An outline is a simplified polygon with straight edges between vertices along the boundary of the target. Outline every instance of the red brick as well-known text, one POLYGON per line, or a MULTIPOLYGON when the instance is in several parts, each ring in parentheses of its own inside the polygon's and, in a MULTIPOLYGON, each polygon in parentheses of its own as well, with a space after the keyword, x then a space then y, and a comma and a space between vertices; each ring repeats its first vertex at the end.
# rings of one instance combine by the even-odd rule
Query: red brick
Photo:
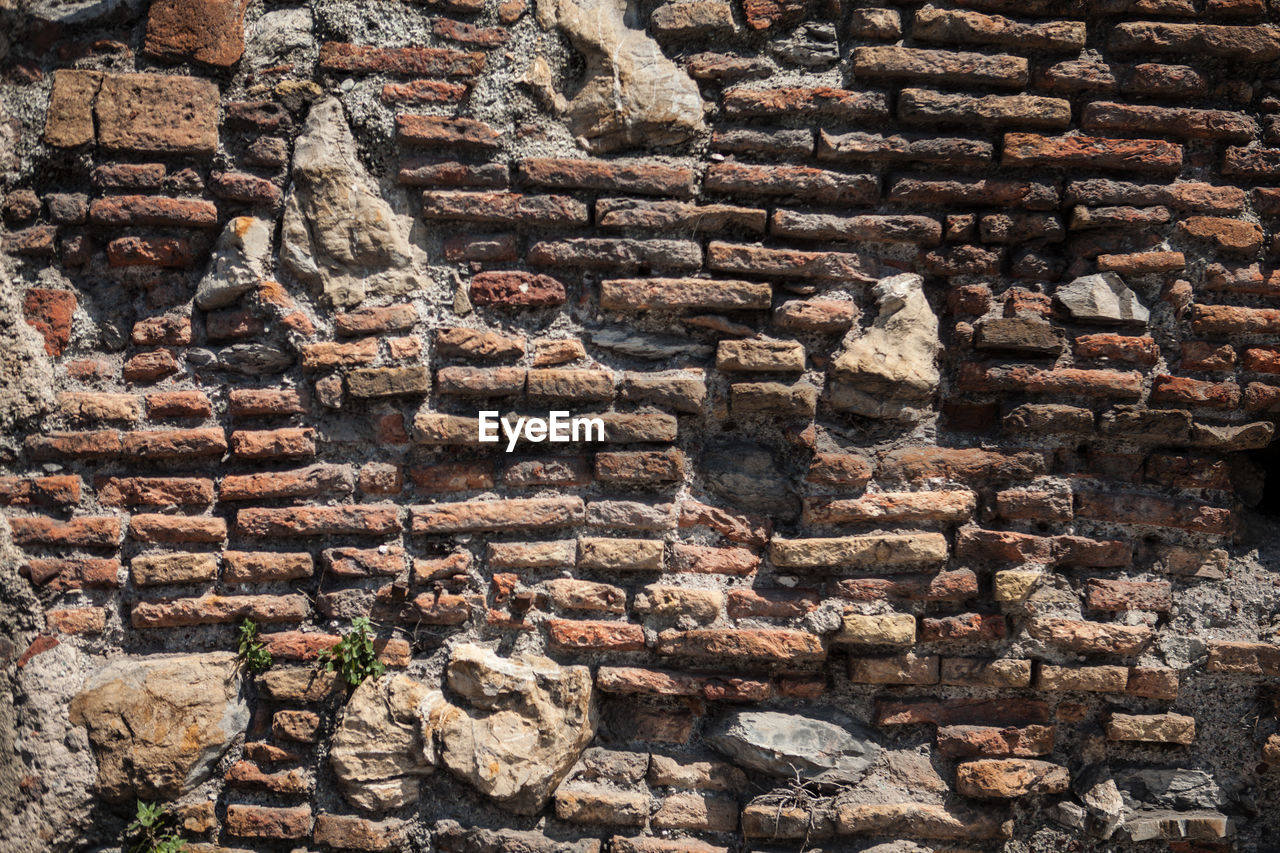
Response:
POLYGON ((314 830, 314 841, 322 846, 344 850, 372 851, 383 853, 399 849, 402 842, 402 823, 397 820, 372 821, 355 816, 322 813, 317 815, 314 830))
POLYGON ((1110 271, 1125 275, 1146 275, 1181 271, 1185 266, 1185 258, 1182 252, 1155 251, 1124 254, 1104 254, 1097 257, 1096 261, 1099 271, 1110 271))
POLYGON ((209 184, 209 191, 218 198, 247 204, 272 207, 278 204, 282 197, 282 189, 271 180, 247 173, 236 171, 221 171, 213 174, 209 184))
POLYGON ((1175 172, 1181 169, 1183 153, 1180 145, 1159 140, 1139 139, 1117 139, 1088 136, 1067 136, 1051 137, 1022 133, 1007 133, 1004 138, 1002 166, 1042 166, 1163 172, 1175 172))
POLYGON ((308 553, 254 552, 227 551, 222 554, 225 565, 223 573, 224 582, 234 584, 278 581, 309 577, 313 574, 313 559, 308 553))
POLYGON ((727 613, 731 619, 765 618, 776 619, 790 619, 799 618, 817 608, 822 601, 816 592, 806 591, 736 589, 728 592, 727 613))
POLYGON ((962 391, 1003 392, 1125 398, 1138 397, 1142 391, 1142 374, 1135 371, 1089 370, 1070 368, 1044 369, 1024 367, 991 367, 984 370, 979 365, 962 365, 966 369, 959 378, 958 386, 962 391))
POLYGON ((311 836, 312 814, 310 805, 285 808, 238 804, 229 804, 226 813, 226 831, 232 836, 283 839, 301 839, 311 836))
POLYGON ((1047 704, 1040 700, 1005 697, 998 699, 909 700, 903 701, 877 700, 876 705, 875 724, 879 726, 908 725, 927 723, 939 726, 963 725, 1018 726, 1044 724, 1049 722, 1049 709, 1047 704))
POLYGON ((217 122, 218 118, 219 90, 213 81, 191 77, 149 74, 105 74, 93 108, 99 143, 108 150, 141 153, 211 156, 218 146, 217 122))
POLYGON ((659 636, 657 650, 659 655, 755 664, 797 664, 820 661, 826 658, 826 651, 819 637, 804 631, 784 629, 703 629, 690 631, 664 631, 659 636))
POLYGON ((36 558, 28 561, 22 568, 22 574, 30 578, 33 584, 58 591, 86 588, 110 588, 119 586, 118 577, 120 563, 117 559, 95 558, 36 558))
POLYGON ((144 49, 148 55, 171 62, 179 62, 190 59, 209 65, 228 67, 235 64, 243 53, 243 18, 249 0, 158 0, 149 7, 144 49))
POLYGON ((189 227, 215 227, 218 223, 217 209, 213 203, 200 200, 137 195, 114 195, 94 200, 89 209, 89 219, 94 224, 110 226, 166 226, 189 227))
POLYGON ((328 71, 371 74, 388 73, 409 76, 468 77, 474 76, 484 68, 486 57, 483 53, 421 47, 383 48, 326 41, 321 47, 318 61, 321 68, 328 71))
POLYGON ((412 532, 417 533, 452 533, 476 531, 531 530, 572 526, 582 522, 585 510, 582 499, 574 496, 542 499, 516 499, 438 504, 414 507, 412 511, 412 532))
POLYGON ((109 264, 114 267, 125 267, 142 266, 166 268, 185 268, 193 265, 195 258, 194 253, 187 239, 156 237, 123 237, 112 240, 107 247, 107 256, 109 264))
POLYGON ((1076 497, 1076 517, 1130 524, 1172 527, 1198 533, 1228 535, 1236 528, 1231 510, 1196 503, 1145 495, 1111 495, 1089 492, 1079 492, 1076 497))
POLYGON ((532 158, 520 162, 521 175, 527 184, 563 189, 583 189, 633 193, 645 195, 668 195, 680 198, 690 198, 695 192, 695 174, 691 169, 671 166, 648 160, 627 160, 603 161, 566 158, 532 158))
POLYGON ((27 436, 24 443, 30 457, 35 461, 54 460, 66 458, 98 458, 117 455, 121 452, 122 446, 120 434, 111 430, 81 432, 53 432, 48 434, 27 436))
POLYGON ((265 459, 292 459, 314 456, 316 451, 314 430, 310 428, 283 428, 274 430, 238 430, 231 433, 231 449, 234 456, 244 459, 258 460, 265 459))
POLYGON ((299 594, 284 595, 252 595, 230 596, 208 595, 198 598, 180 598, 138 602, 132 607, 131 624, 135 628, 183 627, 238 622, 246 618, 263 623, 286 622, 301 622, 309 616, 310 609, 307 597, 299 594))
POLYGON ((708 192, 749 195, 782 196, 797 197, 822 203, 869 204, 877 200, 879 193, 879 181, 875 176, 862 174, 846 174, 799 166, 755 166, 733 163, 716 163, 709 168, 704 183, 704 189, 708 192))
POLYGON ((75 504, 79 502, 81 491, 80 477, 73 475, 57 475, 41 477, 0 477, 0 506, 64 505, 75 504))
POLYGON ((757 571, 760 565, 760 556, 749 548, 737 547, 719 547, 680 543, 675 543, 671 570, 677 572, 747 576, 757 571))
POLYGON ((44 517, 8 518, 14 544, 29 546, 72 547, 114 547, 120 539, 121 527, 119 519, 112 517, 79 517, 64 521, 44 517))
POLYGON ((855 78, 892 79, 919 81, 934 81, 950 86, 984 86, 1022 88, 1028 81, 1028 61, 1023 57, 937 50, 925 50, 894 46, 879 47, 856 47, 852 55, 853 70, 855 78))
POLYGON ((383 103, 391 105, 400 104, 451 104, 460 102, 466 94, 469 88, 468 84, 452 83, 439 80, 423 79, 401 84, 390 83, 383 86, 380 97, 383 103))
POLYGON ((829 87, 806 88, 794 87, 779 87, 764 89, 731 88, 724 92, 724 108, 726 117, 738 119, 756 117, 778 118, 792 116, 854 122, 889 118, 886 94, 874 91, 853 91, 829 87))
POLYGON ((1168 53, 1183 57, 1208 56, 1252 62, 1264 62, 1280 58, 1280 34, 1267 27, 1214 26, 1197 23, 1188 24, 1147 22, 1119 23, 1112 32, 1109 42, 1110 48, 1118 53, 1168 53))
POLYGON ((70 339, 72 319, 77 303, 76 293, 69 290, 56 290, 33 288, 26 291, 23 301, 23 313, 27 323, 43 336, 45 343, 45 350, 48 355, 56 357, 61 356, 70 339))
POLYGON ((672 448, 661 451, 602 452, 595 455, 595 471, 599 482, 638 485, 649 485, 682 481, 683 477, 684 455, 680 450, 672 448))
POLYGON ((943 478, 955 481, 985 483, 994 481, 1023 480, 1044 474, 1047 470, 1044 455, 1033 451, 1008 454, 974 448, 926 448, 894 450, 882 459, 877 472, 879 478, 888 481, 898 480, 915 482, 943 478))
POLYGON ((994 642, 1004 639, 1007 630, 1004 616, 1000 614, 983 614, 972 613, 960 615, 936 618, 925 618, 921 620, 921 641, 926 642, 994 642))
POLYGON ((171 505, 191 506, 208 505, 213 502, 213 481, 207 478, 187 477, 105 477, 94 480, 100 504, 114 507, 144 505, 166 506, 171 505))
POLYGON ((450 149, 469 149, 492 150, 500 146, 500 133, 489 125, 471 119, 409 114, 401 114, 396 117, 397 136, 402 145, 429 147, 446 147, 450 149))
POLYGON ((250 508, 238 510, 236 522, 237 535, 257 538, 268 537, 354 535, 379 536, 398 532, 401 528, 398 507, 384 504, 308 507, 250 508))
POLYGON ((100 633, 106 628, 106 610, 98 606, 72 609, 54 609, 46 611, 45 615, 47 628, 52 632, 65 634, 100 633))
POLYGON ((620 622, 596 621, 592 622, 560 619, 548 620, 549 637, 552 647, 565 650, 601 652, 636 651, 644 648, 644 631, 640 625, 620 622))
POLYGON ((841 597, 857 601, 875 601, 900 599, 935 602, 955 602, 978 597, 978 584, 976 574, 968 568, 950 571, 941 571, 935 574, 906 574, 885 578, 872 577, 842 579, 836 582, 834 592, 841 597))
POLYGON ((152 392, 146 395, 147 416, 151 419, 182 418, 199 419, 211 417, 213 413, 211 401, 204 392, 197 391, 152 392))
POLYGON ((1152 403, 1170 403, 1176 405, 1201 406, 1213 408, 1234 409, 1239 405, 1241 397, 1240 387, 1234 383, 1216 383, 1175 376, 1159 375, 1154 378, 1150 399, 1152 403))
POLYGON ((228 450, 225 435, 221 428, 212 427, 186 430, 160 430, 127 432, 122 438, 120 450, 124 455, 147 459, 163 459, 220 456, 228 450))
POLYGON ((1148 336, 1128 336, 1104 333, 1078 336, 1074 342, 1074 349, 1077 359, 1106 360, 1149 366, 1158 362, 1160 350, 1154 339, 1148 336))
POLYGON ((754 701, 770 698, 771 691, 768 682, 731 677, 706 677, 677 672, 629 667, 601 666, 597 673, 597 685, 603 692, 627 695, 675 696, 754 701))
POLYGON ((1242 142, 1255 138, 1259 130, 1256 121, 1242 114, 1225 111, 1131 105, 1107 102, 1093 102, 1085 105, 1080 124, 1086 130, 1116 131, 1242 142))
POLYGON ((905 204, 1023 207, 1033 210, 1046 210, 1056 208, 1059 202, 1059 190, 1052 184, 1003 178, 988 178, 972 180, 930 180, 904 177, 892 181, 887 196, 889 201, 905 204))
POLYGON ((406 556, 403 549, 395 545, 383 548, 362 549, 347 547, 325 549, 321 555, 328 573, 340 578, 346 578, 380 576, 398 576, 404 569, 406 556))
POLYGON ((410 468, 407 473, 411 481, 425 493, 463 491, 491 488, 495 484, 492 460, 483 462, 445 463, 424 467, 410 468))
POLYGON ((472 44, 486 48, 494 48, 506 43, 507 31, 499 27, 480 28, 474 25, 451 19, 437 19, 433 22, 432 31, 435 36, 466 44, 472 44))
POLYGON ((848 282, 869 283, 875 279, 869 260, 858 254, 845 252, 804 251, 713 241, 707 248, 706 264, 709 269, 730 273, 805 279, 822 282, 848 282))
POLYGON ((470 295, 474 305, 493 305, 503 307, 550 307, 562 304, 566 301, 565 287, 562 282, 550 276, 517 271, 479 273, 473 277, 470 286, 470 295))
POLYGON ((749 545, 762 546, 766 544, 772 534, 772 523, 767 517, 733 513, 726 510, 689 499, 681 502, 680 509, 679 526, 683 528, 701 526, 710 528, 729 540, 749 545))
POLYGON ((1002 728, 982 726, 955 725, 938 727, 937 742, 940 753, 950 758, 1013 756, 1025 757, 1049 754, 1053 750, 1054 736, 1054 727, 1034 725, 1021 728, 1015 727, 1002 728))
POLYGON ((131 538, 141 542, 156 543, 218 543, 226 539, 226 523, 222 518, 153 514, 134 515, 130 521, 129 532, 131 538))
POLYGON ((1168 612, 1172 607, 1171 583, 1163 581, 1151 582, 1098 579, 1089 579, 1086 584, 1086 605, 1089 609, 1116 612, 1135 610, 1148 610, 1162 612, 1168 612))

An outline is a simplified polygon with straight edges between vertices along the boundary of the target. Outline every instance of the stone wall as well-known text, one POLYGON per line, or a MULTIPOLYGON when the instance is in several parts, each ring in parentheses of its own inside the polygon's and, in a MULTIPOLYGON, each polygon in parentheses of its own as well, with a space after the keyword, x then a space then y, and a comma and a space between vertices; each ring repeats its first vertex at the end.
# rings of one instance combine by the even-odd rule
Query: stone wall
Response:
POLYGON ((171 803, 192 850, 651 853, 734 851, 1269 851, 1280 845, 1280 676, 1274 430, 1280 394, 1280 4, 1258 0, 551 0, 151 0, 0 0, 0 319, 0 654, 12 703, 0 702, 0 852, 112 849, 140 799, 171 803), (543 416, 553 408, 602 419, 604 441, 479 443, 479 411, 543 416), (370 618, 386 673, 352 688, 318 660, 361 616, 370 618), (238 624, 256 622, 274 665, 257 674, 236 658, 238 624))

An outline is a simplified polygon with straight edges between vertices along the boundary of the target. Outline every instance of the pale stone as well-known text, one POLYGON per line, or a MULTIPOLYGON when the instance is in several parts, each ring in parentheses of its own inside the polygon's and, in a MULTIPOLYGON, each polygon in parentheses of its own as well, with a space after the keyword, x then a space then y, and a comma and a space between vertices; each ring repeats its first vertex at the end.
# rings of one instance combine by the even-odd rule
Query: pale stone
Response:
POLYGON ((685 616, 699 623, 709 623, 718 618, 724 603, 724 594, 718 590, 698 589, 655 584, 646 587, 637 595, 633 606, 637 613, 653 616, 662 619, 675 619, 685 616))
POLYGON ((412 276, 405 270, 411 259, 407 222, 396 215, 358 159, 355 142, 339 101, 332 98, 313 105, 295 147, 291 187, 283 213, 281 261, 294 277, 318 289, 328 301, 339 308, 356 304, 370 291, 403 292, 412 287, 412 276))
POLYGON ((1115 741, 1131 741, 1188 745, 1194 744, 1196 728, 1194 717, 1172 713, 1137 715, 1113 713, 1106 724, 1107 739, 1115 741))
POLYGON ((441 715, 438 729, 444 766, 508 809, 519 814, 534 814, 542 809, 593 738, 598 722, 590 670, 583 666, 562 667, 549 659, 533 655, 501 659, 495 652, 468 643, 455 648, 447 667, 448 686, 473 707, 449 706, 441 715))
POLYGON ((98 790, 106 800, 177 798, 209 778, 216 764, 237 735, 246 730, 250 712, 241 691, 239 662, 232 652, 217 653, 117 658, 92 677, 70 704, 70 721, 87 729, 99 765, 98 790))
POLYGON ((710 745, 746 769, 775 776, 833 783, 852 783, 860 779, 882 750, 873 734, 838 713, 821 716, 792 714, 773 711, 739 711, 730 714, 717 723, 706 739, 710 745))
POLYGON ((843 618, 843 627, 834 639, 836 642, 860 645, 889 645, 910 646, 915 642, 916 632, 915 616, 908 614, 895 613, 878 615, 845 614, 843 618))
POLYGON ((1079 277, 1057 289, 1054 294, 1055 299, 1067 310, 1074 320, 1089 322, 1146 323, 1150 315, 1137 296, 1115 272, 1105 272, 1079 277))
POLYGON ((1034 587, 1044 575, 1037 571, 1015 570, 1004 570, 994 573, 994 599, 998 601, 1020 601, 1026 598, 1034 587))
POLYGON ((830 400, 835 407, 871 417, 906 418, 916 410, 905 407, 926 405, 937 389, 940 376, 935 360, 939 351, 938 322, 924 294, 922 277, 915 274, 902 274, 881 280, 872 290, 878 305, 878 314, 872 325, 863 332, 851 330, 833 364, 830 400))
POLYGON ((228 306, 245 293, 257 287, 267 276, 268 258, 272 245, 273 225, 266 220, 248 216, 232 218, 224 228, 215 246, 205 273, 197 287, 196 302, 201 309, 210 310, 228 306))
MULTIPOLYGON (((564 108, 571 130, 585 148, 595 153, 612 151, 627 147, 682 144, 705 130, 702 99, 696 83, 660 50, 660 46, 643 31, 626 25, 628 0, 538 0, 537 18, 545 30, 557 25, 586 60, 585 82, 564 108)), ((540 74, 534 77, 539 82, 546 78, 540 74)))
POLYGON ((332 740, 329 760, 343 794, 354 806, 370 810, 383 810, 402 807, 418 800, 419 778, 433 772, 436 764, 431 737, 436 717, 446 706, 442 694, 402 674, 366 680, 350 696, 332 740))

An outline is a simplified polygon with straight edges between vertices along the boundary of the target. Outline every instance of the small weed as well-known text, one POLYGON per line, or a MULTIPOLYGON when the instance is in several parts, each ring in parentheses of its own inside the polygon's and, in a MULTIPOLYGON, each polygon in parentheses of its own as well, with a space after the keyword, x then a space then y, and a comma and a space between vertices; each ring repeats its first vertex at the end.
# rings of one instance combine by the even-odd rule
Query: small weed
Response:
POLYGON ((139 800, 136 806, 136 818, 125 830, 125 853, 186 853, 189 849, 186 843, 179 835, 175 825, 176 819, 169 807, 161 803, 149 803, 139 800))
POLYGON ((370 620, 366 617, 358 617, 352 620, 352 629, 336 644, 320 653, 320 660, 327 671, 338 671, 351 687, 360 685, 366 678, 381 676, 385 670, 384 664, 378 660, 373 645, 373 635, 370 628, 370 620))
POLYGON ((272 657, 259 638, 258 626, 248 618, 238 628, 238 655, 251 672, 259 673, 269 669, 273 662, 272 657))

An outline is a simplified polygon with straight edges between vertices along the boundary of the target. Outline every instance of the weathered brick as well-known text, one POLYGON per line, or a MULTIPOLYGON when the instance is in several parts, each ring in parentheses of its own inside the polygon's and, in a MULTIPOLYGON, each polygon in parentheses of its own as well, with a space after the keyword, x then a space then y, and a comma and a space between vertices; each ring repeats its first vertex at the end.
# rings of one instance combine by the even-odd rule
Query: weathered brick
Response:
POLYGON ((752 282, 693 278, 646 278, 642 279, 607 279, 601 282, 601 308, 627 311, 658 310, 662 311, 691 309, 704 310, 739 310, 768 308, 771 301, 772 290, 768 284, 752 282))
POLYGON ((20 569, 21 574, 30 578, 33 584, 58 591, 86 588, 110 588, 119 586, 118 576, 120 568, 120 561, 108 558, 35 558, 27 561, 20 569))
POLYGON ((1066 791, 1070 783, 1070 774, 1066 767, 1043 761, 1010 758, 1006 759, 982 759, 961 763, 957 769, 957 791, 965 796, 989 798, 1011 798, 1034 794, 1052 794, 1066 791))
POLYGON ((217 122, 220 91, 212 81, 190 77, 149 74, 107 74, 101 76, 101 86, 93 103, 98 142, 108 150, 121 152, 208 156, 214 153, 218 144, 217 122))
POLYGON ((1111 654, 1130 655, 1138 653, 1154 636, 1152 629, 1144 626, 1128 626, 1111 623, 1088 622, 1054 617, 1035 617, 1027 623, 1028 634, 1034 638, 1066 650, 1089 654, 1111 654))
POLYGON ((1257 123, 1245 115, 1225 111, 1133 105, 1096 101, 1085 106, 1081 119, 1081 126, 1086 130, 1116 131, 1242 142, 1246 142, 1256 137, 1259 131, 1257 123))
POLYGON ((321 47, 318 61, 321 68, 329 71, 366 74, 389 73, 404 76, 470 77, 477 74, 485 65, 486 57, 482 53, 422 47, 387 48, 326 41, 321 47))
POLYGON ((1076 497, 1076 513, 1077 517, 1131 524, 1171 527, 1199 533, 1228 535, 1235 529, 1235 521, 1231 510, 1197 503, 1145 495, 1119 495, 1094 492, 1079 492, 1076 497))
MULTIPOLYGON (((845 834, 897 837, 903 834, 930 839, 971 841, 976 840, 1009 838, 1012 834, 1014 824, 999 813, 952 810, 944 806, 911 802, 882 804, 841 803, 837 805, 834 812, 835 826, 840 833, 845 834)), ((800 837, 804 838, 807 819, 800 823, 800 837)), ((744 831, 747 824, 747 816, 744 812, 743 819, 744 831)))
POLYGON ((724 204, 697 204, 688 202, 647 200, 624 198, 600 198, 595 203, 596 223, 600 228, 640 228, 665 231, 717 232, 737 229, 764 232, 767 214, 765 210, 724 204))
POLYGON ((775 196, 796 197, 821 203, 870 204, 877 200, 879 193, 879 181, 874 175, 848 174, 801 166, 757 166, 727 162, 713 164, 708 170, 704 182, 704 189, 709 192, 755 196, 775 196))
POLYGON ((1034 210, 1054 209, 1059 204, 1059 191, 1055 185, 1040 182, 1015 180, 1004 178, 991 178, 972 180, 928 180, 905 177, 896 179, 890 186, 887 197, 891 202, 937 205, 981 205, 1007 207, 1019 206, 1034 210))
POLYGON ((548 620, 549 641, 554 649, 605 652, 635 651, 645 648, 644 631, 640 625, 621 622, 597 621, 592 622, 560 619, 548 620))
POLYGON ((206 595, 199 598, 179 598, 156 601, 140 601, 134 605, 131 616, 131 623, 134 628, 180 627, 238 622, 244 619, 251 619, 257 622, 301 622, 309 616, 310 609, 307 597, 297 594, 284 595, 254 595, 232 596, 206 595))
POLYGON ((927 492, 882 492, 858 498, 804 498, 803 520, 808 524, 836 524, 866 522, 890 523, 894 524, 930 521, 963 522, 973 516, 976 505, 975 493, 965 490, 927 492))
POLYGON ((1064 99, 1027 95, 998 95, 974 96, 911 88, 901 90, 898 103, 898 118, 907 124, 979 124, 992 127, 1006 126, 1051 129, 1065 129, 1071 122, 1071 103, 1064 99))
POLYGON ((478 305, 492 305, 508 307, 548 307, 563 304, 566 298, 564 284, 551 276, 515 271, 479 273, 472 278, 469 290, 472 301, 478 305))
POLYGON ((287 808, 240 804, 227 805, 226 830, 232 836, 281 839, 298 839, 310 837, 312 822, 312 808, 308 805, 287 808))
POLYGON ((659 655, 768 664, 794 664, 824 660, 826 652, 819 637, 804 631, 784 629, 703 629, 688 631, 665 630, 659 635, 657 650, 659 655))
POLYGON ((1180 145, 1159 140, 1141 139, 1117 139, 1089 136, 1066 136, 1052 137, 1023 133, 1007 133, 1004 138, 1002 164, 1006 166, 1044 166, 1162 172, 1176 172, 1182 167, 1183 151, 1180 145))
POLYGON ((1189 746, 1195 742, 1196 722, 1194 717, 1172 713, 1143 715, 1113 713, 1105 724, 1108 739, 1115 741, 1131 741, 1189 746))
POLYGON ((916 11, 912 35, 923 41, 935 42, 989 44, 1013 47, 1022 50, 1077 51, 1085 45, 1086 28, 1084 22, 1056 21, 1033 24, 1019 23, 998 15, 987 15, 976 12, 927 8, 916 11))
POLYGON ((994 727, 957 725, 939 727, 937 731, 937 745, 942 754, 953 758, 984 757, 1029 757, 1048 754, 1052 751, 1054 742, 1054 728, 1049 726, 1035 726, 999 728, 994 727))
POLYGON ((314 570, 313 559, 309 553, 225 551, 222 556, 224 561, 223 580, 227 583, 258 583, 296 579, 311 576, 314 570))
POLYGON ((78 517, 63 521, 45 517, 29 517, 25 518, 9 518, 8 522, 14 544, 29 546, 68 547, 114 547, 119 541, 121 530, 120 520, 113 517, 78 517))
POLYGON ((823 282, 849 281, 868 283, 874 279, 867 259, 855 253, 810 251, 768 248, 762 246, 713 242, 707 248, 707 267, 716 271, 733 273, 807 279, 823 282))
POLYGON ((573 526, 584 520, 585 508, 582 498, 572 497, 540 499, 516 499, 437 504, 412 508, 412 533, 453 533, 474 531, 528 530, 573 526))
POLYGON ((1211 56, 1244 61, 1264 62, 1280 58, 1280 34, 1266 27, 1228 26, 1147 22, 1119 23, 1111 33, 1109 43, 1112 50, 1124 53, 1168 53, 1183 56, 1211 56))
POLYGON ((695 173, 686 167, 672 167, 658 162, 637 159, 605 161, 565 158, 532 158, 520 162, 520 172, 525 182, 532 185, 563 189, 581 189, 636 193, 644 195, 668 195, 684 199, 694 194, 695 173))
POLYGON ((167 505, 192 506, 207 505, 213 503, 213 481, 207 478, 185 477, 104 477, 94 481, 100 503, 106 506, 167 505))
POLYGON ((936 50, 895 47, 858 47, 853 50, 852 63, 854 75, 859 78, 880 79, 884 78, 917 81, 938 81, 953 86, 976 85, 1021 88, 1028 82, 1028 63, 1025 58, 1006 55, 994 55, 936 50))
POLYGON ((274 430, 236 430, 231 433, 230 442, 232 454, 243 459, 258 460, 262 459, 295 458, 314 456, 316 451, 314 428, 282 428, 274 430))
POLYGON ((236 531, 238 535, 256 538, 269 537, 353 535, 379 536, 397 532, 401 529, 398 507, 384 504, 351 506, 258 508, 246 508, 238 511, 236 519, 236 531))

